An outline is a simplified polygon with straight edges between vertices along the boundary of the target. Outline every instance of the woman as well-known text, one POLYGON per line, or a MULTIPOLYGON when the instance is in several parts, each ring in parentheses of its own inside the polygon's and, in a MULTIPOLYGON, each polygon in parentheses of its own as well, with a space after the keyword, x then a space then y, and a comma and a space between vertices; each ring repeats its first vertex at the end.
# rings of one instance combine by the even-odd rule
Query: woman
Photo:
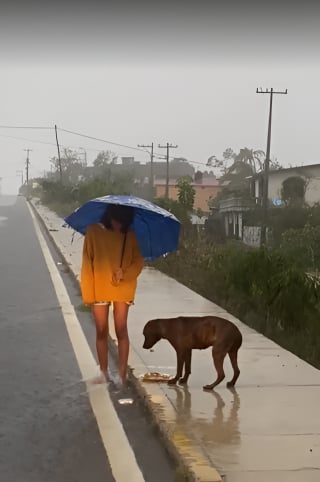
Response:
POLYGON ((91 306, 96 327, 96 346, 101 374, 95 382, 103 382, 108 381, 108 339, 109 331, 108 327, 109 305, 113 303, 115 330, 118 342, 118 364, 119 376, 122 383, 126 381, 129 349, 129 341, 127 327, 128 308, 133 303, 137 284, 137 279, 143 267, 143 260, 135 234, 130 228, 133 221, 134 211, 131 207, 116 205, 109 205, 106 210, 99 224, 89 225, 84 239, 81 278, 81 290, 84 303, 91 306))

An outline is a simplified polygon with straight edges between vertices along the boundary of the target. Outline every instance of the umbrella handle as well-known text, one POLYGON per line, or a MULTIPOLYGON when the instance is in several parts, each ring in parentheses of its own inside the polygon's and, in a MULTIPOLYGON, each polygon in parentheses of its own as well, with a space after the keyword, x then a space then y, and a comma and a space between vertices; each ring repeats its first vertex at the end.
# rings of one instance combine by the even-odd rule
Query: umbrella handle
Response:
POLYGON ((125 250, 127 236, 127 232, 125 232, 124 237, 122 248, 120 263, 120 268, 122 268, 123 259, 125 250))

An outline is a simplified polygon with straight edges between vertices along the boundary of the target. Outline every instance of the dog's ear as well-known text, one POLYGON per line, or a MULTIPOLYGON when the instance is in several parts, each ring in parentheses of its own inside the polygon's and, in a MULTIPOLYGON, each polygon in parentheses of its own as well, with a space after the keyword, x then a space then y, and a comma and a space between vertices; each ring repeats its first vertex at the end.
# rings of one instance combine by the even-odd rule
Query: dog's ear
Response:
POLYGON ((157 331, 158 335, 162 338, 167 334, 167 325, 166 320, 162 319, 157 319, 156 321, 157 331))
POLYGON ((161 319, 152 319, 151 321, 150 319, 146 326, 148 330, 152 331, 153 334, 158 334, 156 335, 162 336, 162 326, 161 319))
POLYGON ((145 325, 143 331, 143 333, 147 333, 151 332, 158 331, 158 319, 150 319, 145 325))

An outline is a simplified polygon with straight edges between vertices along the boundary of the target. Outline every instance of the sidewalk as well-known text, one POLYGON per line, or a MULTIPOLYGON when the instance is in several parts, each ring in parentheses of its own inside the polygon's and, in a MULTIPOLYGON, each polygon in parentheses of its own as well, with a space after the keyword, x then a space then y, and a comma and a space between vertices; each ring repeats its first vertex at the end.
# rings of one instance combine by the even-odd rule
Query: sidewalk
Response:
MULTIPOLYGON (((192 371, 188 387, 170 387, 165 384, 143 383, 137 380, 137 385, 145 396, 166 439, 194 480, 208 482, 320 482, 320 372, 311 366, 248 327, 216 305, 198 295, 174 280, 151 268, 146 268, 140 276, 135 304, 130 310, 129 327, 131 350, 129 362, 135 377, 152 370, 175 375, 176 360, 173 348, 164 340, 158 343, 153 352, 142 349, 143 338, 142 331, 146 321, 155 317, 168 317, 182 315, 220 314, 238 325, 245 341, 239 353, 240 376, 235 393, 226 388, 224 383, 218 386, 215 392, 203 392, 202 386, 215 378, 210 350, 193 352, 192 371)), ((62 227, 62 220, 42 205, 33 203, 48 229, 51 236, 67 261, 73 273, 78 277, 80 269, 83 237, 76 233, 71 245, 72 231, 62 227)), ((226 379, 231 378, 231 370, 227 358, 225 362, 226 379)))

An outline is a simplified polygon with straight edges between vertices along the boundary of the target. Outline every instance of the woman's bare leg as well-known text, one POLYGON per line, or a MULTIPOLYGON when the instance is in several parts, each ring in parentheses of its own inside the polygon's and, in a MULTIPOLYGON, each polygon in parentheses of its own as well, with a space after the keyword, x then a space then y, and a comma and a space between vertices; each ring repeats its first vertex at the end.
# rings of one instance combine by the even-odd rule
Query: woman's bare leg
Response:
POLYGON ((118 342, 118 365, 119 375, 123 383, 126 381, 129 350, 129 340, 127 326, 127 322, 129 305, 124 302, 114 302, 114 316, 115 330, 118 342))
POLYGON ((96 346, 98 358, 100 369, 107 381, 108 377, 108 335, 109 333, 108 326, 109 305, 93 305, 92 309, 93 315, 95 321, 96 329, 96 346))

